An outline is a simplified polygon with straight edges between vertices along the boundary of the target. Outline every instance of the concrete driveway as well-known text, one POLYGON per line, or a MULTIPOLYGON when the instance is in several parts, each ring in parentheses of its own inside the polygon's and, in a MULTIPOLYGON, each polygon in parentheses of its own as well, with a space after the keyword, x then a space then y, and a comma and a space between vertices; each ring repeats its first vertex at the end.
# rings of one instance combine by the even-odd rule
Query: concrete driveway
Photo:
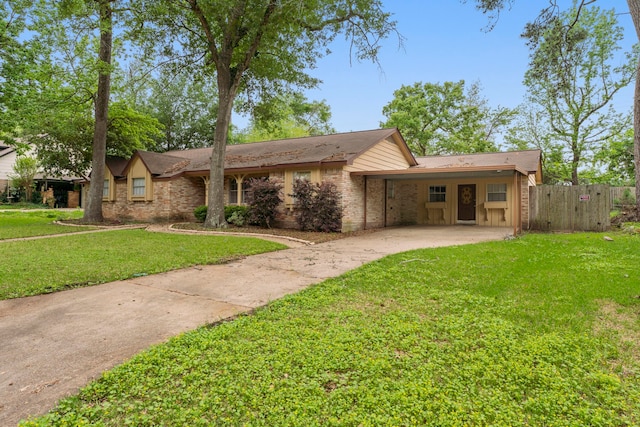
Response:
POLYGON ((300 246, 281 251, 253 256, 223 265, 194 267, 161 274, 39 296, 0 301, 0 426, 15 425, 21 419, 46 413, 61 398, 74 393, 102 372, 111 368, 153 344, 160 343, 177 334, 260 307, 271 301, 390 254, 415 249, 499 240, 510 234, 511 229, 462 226, 447 227, 411 227, 393 228, 316 245, 300 246))

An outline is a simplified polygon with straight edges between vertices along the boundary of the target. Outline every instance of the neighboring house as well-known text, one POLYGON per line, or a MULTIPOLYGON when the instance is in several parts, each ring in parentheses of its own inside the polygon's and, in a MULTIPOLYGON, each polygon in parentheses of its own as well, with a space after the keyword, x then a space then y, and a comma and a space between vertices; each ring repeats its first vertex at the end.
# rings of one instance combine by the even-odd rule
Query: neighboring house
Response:
MULTIPOLYGON (((51 178, 40 172, 35 177, 36 190, 41 192, 48 190, 55 197, 57 206, 62 207, 68 207, 68 193, 74 189, 74 182, 79 178, 71 177, 51 178)), ((15 174, 14 169, 18 155, 17 150, 13 147, 9 146, 4 143, 0 142, 0 193, 4 193, 10 186, 11 176, 15 174)), ((32 150, 28 150, 26 155, 36 156, 32 150)), ((75 202, 76 207, 78 202, 75 202)))
POLYGON ((0 192, 5 192, 10 181, 10 176, 14 174, 13 168, 16 162, 17 154, 15 148, 5 145, 0 141, 0 192))
MULTIPOLYGON (((528 228, 529 200, 529 187, 541 182, 540 154, 539 150, 454 156, 414 157, 397 128, 366 131, 226 146, 224 193, 226 204, 243 204, 250 179, 256 177, 268 177, 282 182, 284 203, 279 210, 277 218, 279 227, 295 227, 294 202, 290 195, 294 181, 300 178, 316 182, 329 181, 336 185, 342 196, 342 231, 349 231, 405 224, 470 224, 511 227, 517 231, 528 228)), ((193 219, 193 208, 207 203, 211 147, 162 153, 138 151, 129 159, 107 158, 103 187, 103 213, 106 218, 126 218, 143 220, 193 219)))

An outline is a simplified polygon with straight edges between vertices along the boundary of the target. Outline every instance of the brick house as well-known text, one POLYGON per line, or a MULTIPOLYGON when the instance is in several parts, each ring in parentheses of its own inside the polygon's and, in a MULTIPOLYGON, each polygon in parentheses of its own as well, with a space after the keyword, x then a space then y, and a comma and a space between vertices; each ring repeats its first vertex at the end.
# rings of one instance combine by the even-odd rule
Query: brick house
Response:
MULTIPOLYGON (((528 228, 529 206, 529 187, 541 182, 540 152, 536 150, 451 156, 414 157, 397 129, 373 130, 226 146, 224 191, 226 204, 243 204, 249 180, 255 177, 268 177, 282 182, 284 202, 279 209, 277 218, 279 227, 295 227, 294 204, 289 194, 296 179, 307 179, 313 182, 331 181, 341 193, 343 210, 342 231, 349 231, 406 224, 470 224, 511 227, 516 231, 528 228)), ((193 219, 193 208, 207 203, 210 147, 162 153, 138 151, 129 159, 107 158, 103 189, 103 213, 106 218, 126 218, 146 221, 175 219, 184 220, 193 219)))

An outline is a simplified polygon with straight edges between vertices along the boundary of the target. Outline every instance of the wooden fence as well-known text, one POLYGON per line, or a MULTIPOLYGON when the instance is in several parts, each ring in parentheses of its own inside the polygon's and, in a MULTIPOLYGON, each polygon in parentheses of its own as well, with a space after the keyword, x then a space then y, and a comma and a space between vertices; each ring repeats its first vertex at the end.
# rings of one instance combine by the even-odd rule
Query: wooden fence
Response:
POLYGON ((590 231, 604 231, 610 229, 611 193, 608 185, 596 185, 558 186, 542 185, 530 188, 530 205, 531 209, 530 224, 530 229, 543 230, 590 231))
POLYGON ((635 199, 635 187, 610 187, 610 194, 612 206, 615 208, 621 206, 617 203, 622 200, 624 193, 628 190, 632 198, 635 199))

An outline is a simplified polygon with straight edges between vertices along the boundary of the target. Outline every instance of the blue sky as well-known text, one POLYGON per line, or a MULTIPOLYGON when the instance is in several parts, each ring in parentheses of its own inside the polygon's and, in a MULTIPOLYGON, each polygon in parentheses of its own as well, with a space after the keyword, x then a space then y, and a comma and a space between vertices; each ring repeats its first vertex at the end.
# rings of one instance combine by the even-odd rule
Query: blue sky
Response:
MULTIPOLYGON (((511 9, 503 12, 493 31, 484 32, 489 18, 475 9, 473 0, 466 5, 457 0, 385 0, 386 9, 394 14, 400 32, 405 38, 404 47, 398 50, 397 39, 386 40, 380 56, 381 70, 375 64, 368 62, 359 63, 350 61, 347 43, 341 38, 334 43, 331 55, 320 60, 312 75, 324 81, 320 87, 307 93, 309 99, 326 101, 331 107, 333 125, 338 132, 345 132, 378 128, 383 119, 382 109, 392 98, 395 89, 418 82, 439 82, 464 80, 469 84, 478 80, 483 88, 482 94, 492 106, 515 107, 522 102, 525 92, 522 82, 528 64, 529 52, 524 40, 519 37, 526 22, 531 21, 546 4, 548 0, 516 0, 511 9)), ((637 40, 625 0, 598 0, 596 4, 604 9, 615 8, 621 25, 625 28, 624 48, 628 49, 637 40)), ((616 109, 621 112, 632 108, 633 88, 629 87, 624 93, 620 93, 615 102, 616 109)), ((561 7, 568 8, 572 1, 559 0, 561 7)))

